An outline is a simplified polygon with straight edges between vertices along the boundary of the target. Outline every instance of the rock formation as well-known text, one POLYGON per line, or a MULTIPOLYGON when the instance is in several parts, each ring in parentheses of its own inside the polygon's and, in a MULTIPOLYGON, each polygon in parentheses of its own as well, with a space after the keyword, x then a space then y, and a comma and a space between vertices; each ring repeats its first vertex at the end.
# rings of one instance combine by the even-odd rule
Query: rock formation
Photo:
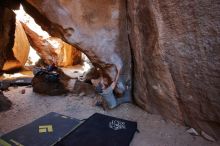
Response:
POLYGON ((4 95, 1 90, 0 92, 0 112, 5 111, 9 109, 10 109, 10 108, 12 104, 12 102, 6 97, 4 95))
POLYGON ((130 89, 132 77, 134 99, 138 105, 147 111, 153 113, 158 113, 173 121, 193 127, 198 131, 204 131, 215 138, 220 137, 220 58, 220 4, 218 0, 207 1, 203 0, 173 0, 169 1, 149 0, 96 0, 95 2, 90 0, 71 1, 55 0, 51 1, 47 0, 36 1, 32 0, 23 0, 22 3, 26 11, 47 31, 52 35, 60 38, 79 49, 87 55, 96 68, 100 68, 107 86, 114 85, 118 81, 122 81, 126 89, 130 89))
POLYGON ((41 27, 53 36, 61 38, 65 41, 79 49, 86 54, 93 64, 93 65, 102 70, 106 86, 112 85, 114 87, 119 77, 123 79, 124 84, 127 84, 129 90, 130 89, 131 73, 130 71, 131 67, 131 63, 130 50, 127 39, 126 12, 126 4, 124 0, 99 0, 94 3, 94 2, 90 0, 76 1, 63 1, 59 0, 49 1, 39 1, 27 0, 22 2, 25 11, 29 13, 41 27))
POLYGON ((2 7, 2 5, 0 5, 0 68, 1 70, 5 62, 8 58, 8 57, 12 52, 12 48, 14 44, 14 40, 15 26, 15 15, 13 11, 5 7, 2 7))
POLYGON ((66 67, 69 66, 80 64, 82 61, 82 53, 74 47, 62 41, 60 42, 62 45, 60 49, 59 47, 58 60, 58 66, 66 67))
POLYGON ((26 35, 20 22, 18 21, 16 21, 16 25, 15 36, 14 45, 12 51, 13 49, 13 56, 11 58, 7 58, 7 60, 4 65, 3 67, 3 71, 11 70, 14 69, 23 67, 26 62, 28 58, 30 48, 30 44, 29 43, 26 35))
POLYGON ((216 137, 220 137, 220 61, 220 4, 218 0, 211 1, 195 0, 174 0, 170 1, 130 0, 128 4, 130 34, 129 34, 134 62, 134 96, 137 104, 148 111, 153 113, 157 112, 174 121, 182 123, 195 128, 200 131, 201 129, 216 137))
POLYGON ((68 66, 75 65, 80 63, 82 59, 81 56, 82 53, 74 47, 66 43, 60 39, 51 37, 47 39, 45 39, 30 29, 26 24, 22 23, 24 29, 32 46, 43 60, 46 64, 50 64, 54 63, 58 66, 66 67, 68 66), (56 48, 49 42, 55 42, 59 45, 56 48))
POLYGON ((48 41, 44 39, 25 25, 26 24, 22 23, 23 29, 24 27, 25 32, 27 35, 29 41, 31 45, 36 51, 40 57, 44 60, 45 63, 49 65, 55 63, 57 66, 57 62, 58 58, 56 52, 55 54, 55 49, 53 47, 48 41))
POLYGON ((61 95, 69 92, 68 89, 68 83, 70 80, 70 78, 64 74, 61 70, 57 70, 57 75, 53 72, 47 72, 47 71, 39 73, 36 75, 35 76, 32 80, 33 91, 37 93, 44 94, 44 95, 48 95, 52 96, 61 95))

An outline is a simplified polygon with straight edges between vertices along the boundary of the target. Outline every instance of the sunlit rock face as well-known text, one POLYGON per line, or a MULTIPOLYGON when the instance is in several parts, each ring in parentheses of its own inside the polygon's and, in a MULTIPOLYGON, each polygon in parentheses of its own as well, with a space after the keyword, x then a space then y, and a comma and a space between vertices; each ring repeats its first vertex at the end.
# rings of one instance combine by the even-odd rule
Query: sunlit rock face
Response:
POLYGON ((126 14, 126 4, 124 0, 99 0, 94 2, 90 0, 72 1, 55 0, 51 1, 45 0, 37 1, 31 0, 27 0, 22 2, 25 10, 34 18, 37 23, 41 25, 43 29, 50 33, 53 36, 59 37, 61 38, 70 44, 76 47, 86 54, 93 64, 95 66, 101 69, 104 77, 107 81, 107 86, 118 80, 120 74, 123 76, 124 82, 129 83, 131 79, 131 64, 130 49, 128 45, 127 37, 126 14))
POLYGON ((30 29, 26 24, 22 23, 22 25, 26 34, 31 45, 36 51, 38 54, 43 60, 46 64, 50 65, 54 63, 57 64, 57 62, 58 58, 54 48, 47 40, 40 36, 35 32, 30 29))
POLYGON ((20 22, 18 21, 16 21, 16 27, 15 36, 14 45, 12 51, 13 49, 13 56, 12 58, 8 58, 3 67, 3 71, 11 70, 14 69, 23 67, 26 62, 27 61, 30 48, 30 44, 29 43, 26 35, 20 22))
POLYGON ((60 43, 63 45, 59 48, 58 57, 58 66, 66 67, 69 66, 80 64, 82 61, 82 53, 74 47, 73 46, 66 43, 61 40, 60 39, 60 43))
POLYGON ((220 60, 220 4, 218 0, 209 1, 201 0, 174 0, 170 1, 144 0, 128 0, 128 8, 131 32, 129 35, 134 57, 134 94, 136 102, 143 108, 153 113, 157 112, 174 121, 181 122, 194 128, 208 132, 211 136, 220 137, 220 60))
POLYGON ((11 105, 12 107, 12 102, 6 97, 4 95, 1 90, 0 92, 0 112, 5 111, 9 109, 10 109, 11 105))
POLYGON ((29 28, 26 24, 22 23, 22 25, 30 43, 33 48, 36 52, 43 60, 46 64, 50 65, 54 63, 58 66, 61 67, 65 67, 75 65, 80 63, 82 59, 81 55, 82 53, 74 47, 73 46, 66 43, 60 39, 59 38, 49 37, 44 39, 44 38, 34 31, 29 28))
MULTIPOLYGON (((45 31, 41 29, 41 28, 35 21, 32 17, 25 12, 22 6, 20 6, 20 9, 15 11, 17 20, 21 21, 29 40, 30 40, 31 44, 34 50, 38 52, 34 53, 40 55, 46 64, 52 64, 52 62, 56 64, 57 66, 61 67, 65 67, 75 65, 81 63, 82 58, 81 55, 82 53, 74 47, 73 46, 66 43, 60 39, 58 38, 52 37, 45 31)), ((28 63, 34 64, 36 61, 38 57, 31 52, 29 53, 31 53, 29 57, 30 62, 28 63)))

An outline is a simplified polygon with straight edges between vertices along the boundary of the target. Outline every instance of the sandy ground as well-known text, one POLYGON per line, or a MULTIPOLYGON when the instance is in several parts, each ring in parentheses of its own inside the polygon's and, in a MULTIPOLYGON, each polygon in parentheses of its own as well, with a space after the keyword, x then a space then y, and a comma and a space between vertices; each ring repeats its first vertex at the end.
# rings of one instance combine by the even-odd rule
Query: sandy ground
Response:
POLYGON ((109 111, 105 111, 100 107, 94 105, 95 102, 93 98, 88 96, 80 97, 74 96, 73 94, 69 94, 64 96, 57 96, 51 97, 47 96, 43 96, 32 92, 32 88, 22 87, 15 88, 10 86, 10 91, 3 93, 13 102, 13 106, 11 110, 4 112, 0 112, 0 134, 6 133, 12 130, 22 126, 50 112, 55 112, 59 113, 80 119, 85 119, 97 112, 100 113, 117 117, 138 122, 138 128, 140 131, 140 133, 136 133, 130 146, 216 146, 219 144, 210 142, 205 140, 201 137, 197 136, 192 136, 186 132, 187 128, 179 125, 174 124, 168 121, 166 123, 161 116, 148 114, 139 108, 131 104, 125 104, 121 105, 115 109, 109 111), (21 89, 25 89, 25 94, 21 94, 21 89))
POLYGON ((72 78, 78 78, 79 76, 83 76, 83 75, 87 70, 87 68, 89 69, 89 68, 88 66, 86 69, 86 66, 78 65, 74 65, 76 66, 64 67, 66 68, 61 68, 64 73, 68 76, 72 78))

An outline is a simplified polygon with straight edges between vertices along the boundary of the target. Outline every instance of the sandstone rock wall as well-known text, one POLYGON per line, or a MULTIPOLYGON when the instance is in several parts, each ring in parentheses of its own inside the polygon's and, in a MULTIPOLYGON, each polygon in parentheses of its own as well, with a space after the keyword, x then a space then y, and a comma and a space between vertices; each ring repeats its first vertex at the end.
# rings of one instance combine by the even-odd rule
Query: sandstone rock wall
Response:
POLYGON ((118 80, 119 75, 129 82, 131 79, 131 57, 133 65, 133 91, 135 100, 138 105, 149 112, 161 114, 166 118, 195 128, 200 131, 204 131, 216 138, 220 136, 220 56, 220 4, 219 0, 171 0, 167 1, 157 0, 98 0, 94 1, 90 0, 71 1, 55 0, 24 0, 22 3, 26 11, 33 16, 38 24, 39 24, 52 35, 60 38, 80 49, 86 54, 95 66, 101 69, 109 85, 118 80), (128 44, 129 39, 130 48, 128 44))
POLYGON ((60 50, 58 54, 58 66, 63 66, 63 67, 75 65, 80 64, 82 60, 82 53, 74 47, 62 41, 61 44, 62 42, 62 47, 58 50, 60 50))
POLYGON ((119 75, 122 75, 124 79, 128 82, 131 80, 131 75, 130 70, 131 66, 130 61, 130 49, 128 45, 127 36, 125 0, 99 0, 93 1, 89 0, 73 1, 53 0, 53 1, 44 0, 38 1, 30 0, 26 0, 22 2, 25 10, 34 18, 37 23, 41 25, 43 29, 47 31, 53 36, 61 38, 70 44, 74 45, 76 47, 86 54, 93 64, 95 66, 99 68, 103 71, 103 74, 107 81, 107 86, 118 81, 119 75))
POLYGON ((54 63, 57 65, 58 57, 53 47, 48 41, 44 39, 36 33, 29 28, 28 26, 23 23, 22 24, 22 25, 26 34, 27 34, 28 39, 31 45, 36 51, 41 58, 43 59, 46 64, 50 65, 54 63))
POLYGON ((30 48, 30 44, 29 43, 26 35, 20 22, 17 19, 16 24, 15 37, 14 41, 14 45, 12 49, 13 51, 13 58, 8 58, 3 67, 3 71, 5 71, 9 70, 23 67, 26 62, 28 58, 30 48))
POLYGON ((220 69, 220 8, 220 4, 218 0, 209 1, 199 0, 173 0, 169 1, 149 0, 132 0, 128 2, 128 8, 131 32, 129 35, 134 57, 134 93, 136 102, 143 108, 153 113, 157 112, 174 121, 182 122, 199 130, 203 130, 216 137, 220 136, 220 69))
POLYGON ((10 54, 11 52, 12 54, 12 49, 14 42, 15 24, 15 15, 13 11, 7 8, 3 7, 0 4, 0 72, 6 60, 10 54))
POLYGON ((43 60, 46 64, 51 64, 55 63, 57 66, 61 67, 65 67, 75 65, 80 63, 82 59, 81 56, 82 53, 74 47, 71 45, 66 43, 60 39, 58 38, 50 37, 46 39, 45 39, 39 35, 29 28, 26 24, 22 23, 24 29, 32 46, 43 60), (57 44, 54 47, 53 43, 57 44))

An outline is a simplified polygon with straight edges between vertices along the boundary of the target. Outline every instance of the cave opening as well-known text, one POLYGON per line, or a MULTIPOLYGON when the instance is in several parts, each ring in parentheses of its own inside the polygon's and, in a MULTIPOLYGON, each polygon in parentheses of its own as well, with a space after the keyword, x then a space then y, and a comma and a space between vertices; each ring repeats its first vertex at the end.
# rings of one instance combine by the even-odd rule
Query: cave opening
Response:
POLYGON ((93 66, 88 58, 85 54, 78 50, 73 46, 56 37, 52 37, 38 25, 35 21, 30 15, 26 13, 21 4, 19 9, 13 11, 16 15, 16 20, 15 39, 12 53, 10 55, 4 65, 2 69, 3 73, 0 77, 1 80, 8 79, 12 79, 22 77, 33 77, 33 68, 38 67, 44 68, 49 65, 54 64, 62 70, 65 74, 71 78, 83 80, 84 75, 89 72, 93 66))
MULTIPOLYGON (((16 22, 15 41, 13 49, 12 59, 7 60, 3 67, 3 71, 10 73, 19 69, 24 69, 24 73, 20 72, 12 75, 8 74, 3 74, 1 78, 5 79, 17 77, 21 76, 25 77, 33 77, 31 84, 33 87, 33 91, 39 93, 49 95, 60 95, 69 92, 75 92, 80 95, 84 94, 82 90, 86 92, 91 89, 92 91, 101 95, 104 99, 101 99, 102 105, 107 104, 105 108, 114 108, 123 103, 132 102, 131 87, 130 57, 129 50, 127 53, 121 52, 120 55, 125 54, 121 59, 115 50, 118 42, 114 38, 121 38, 120 34, 116 35, 113 30, 109 35, 99 35, 104 32, 100 32, 98 37, 94 39, 96 44, 98 39, 103 39, 102 36, 106 37, 105 41, 98 42, 99 48, 87 48, 85 49, 77 43, 75 44, 68 39, 69 35, 73 29, 71 28, 60 29, 59 26, 49 26, 49 19, 45 26, 38 20, 45 19, 37 16, 31 17, 32 11, 30 8, 24 10, 21 4, 20 10, 14 10, 16 17, 16 22), (55 66, 59 68, 57 74, 50 73, 43 78, 36 78, 39 72, 48 74, 48 70, 51 66, 55 66), (56 84, 51 83, 43 84, 46 78, 47 81, 48 76, 52 78, 58 78, 57 75, 60 77, 60 82, 56 84), (102 56, 104 49, 113 49, 108 56, 102 56), (62 35, 56 35, 57 31, 64 31, 62 35), (127 58, 128 62, 123 65, 122 60, 125 60, 127 58), (111 44, 112 38, 114 42, 111 44), (43 27, 46 31, 42 30, 43 27), (20 48, 23 51, 19 51, 20 48), (90 60, 90 59, 92 59, 92 64, 90 60), (22 44, 20 41, 21 38, 22 44)), ((107 28, 105 33, 109 33, 107 28)), ((88 41, 93 45, 94 45, 92 41, 88 41)), ((123 38, 126 44, 126 38, 123 38)), ((119 21, 117 25, 121 25, 119 21)), ((128 47, 127 43, 124 47, 128 47)), ((80 38, 84 39, 82 35, 80 38)), ((56 25, 55 23, 50 25, 56 25)))

